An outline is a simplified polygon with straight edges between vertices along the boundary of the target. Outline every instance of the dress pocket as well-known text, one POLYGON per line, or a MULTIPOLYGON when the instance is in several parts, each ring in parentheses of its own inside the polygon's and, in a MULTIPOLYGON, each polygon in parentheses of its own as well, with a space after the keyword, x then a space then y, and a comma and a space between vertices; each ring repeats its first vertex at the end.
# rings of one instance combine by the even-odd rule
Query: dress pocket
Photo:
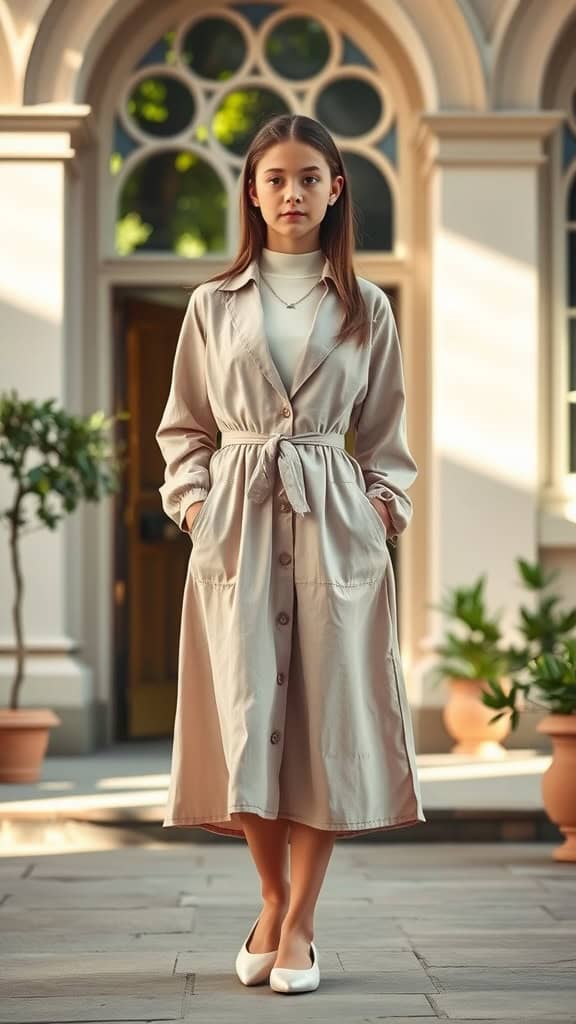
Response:
POLYGON ((376 530, 377 528, 380 542, 386 542, 387 538, 387 530, 385 525, 377 510, 374 506, 363 488, 356 479, 349 482, 349 486, 353 488, 359 492, 360 497, 364 504, 368 506, 370 515, 373 521, 376 520, 376 530))
POLYGON ((371 511, 378 521, 378 525, 383 537, 384 541, 386 541, 388 536, 386 527, 380 515, 370 499, 362 490, 363 497, 370 507, 371 511))
POLYGON ((190 539, 193 543, 195 540, 199 523, 205 518, 206 506, 211 494, 211 489, 210 489, 195 517, 193 521, 191 529, 188 531, 190 539))

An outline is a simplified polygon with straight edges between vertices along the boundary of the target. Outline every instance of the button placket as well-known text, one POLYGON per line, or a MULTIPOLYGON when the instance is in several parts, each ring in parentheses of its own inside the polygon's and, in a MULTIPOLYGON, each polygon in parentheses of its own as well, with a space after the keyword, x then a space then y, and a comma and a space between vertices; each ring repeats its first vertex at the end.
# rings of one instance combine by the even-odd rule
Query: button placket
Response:
MULTIPOLYGON (((281 481, 276 494, 273 525, 273 543, 276 554, 277 571, 273 575, 273 594, 276 628, 276 655, 277 671, 275 680, 277 688, 281 688, 274 708, 275 718, 272 724, 276 726, 270 734, 270 743, 277 747, 279 757, 281 755, 284 723, 286 714, 286 703, 288 696, 288 666, 290 665, 294 599, 293 540, 293 510, 281 481)), ((292 407, 286 403, 280 411, 287 421, 292 415, 292 407)), ((277 793, 278 803, 280 795, 278 786, 277 793)), ((291 423, 285 425, 290 429, 291 423)))

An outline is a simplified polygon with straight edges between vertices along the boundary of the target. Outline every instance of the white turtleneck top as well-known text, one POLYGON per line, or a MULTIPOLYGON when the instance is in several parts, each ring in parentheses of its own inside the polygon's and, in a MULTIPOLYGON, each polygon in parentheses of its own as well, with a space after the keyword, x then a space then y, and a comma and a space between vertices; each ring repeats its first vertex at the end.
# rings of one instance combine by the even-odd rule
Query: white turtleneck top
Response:
MULTIPOLYGON (((293 309, 287 309, 276 297, 262 279, 260 289, 266 334, 272 358, 288 393, 291 387, 297 362, 311 329, 318 304, 324 292, 323 284, 319 284, 308 296, 293 309)), ((300 253, 285 253, 263 248, 259 262, 260 271, 270 282, 275 291, 287 302, 298 300, 321 278, 325 260, 322 250, 300 253)))

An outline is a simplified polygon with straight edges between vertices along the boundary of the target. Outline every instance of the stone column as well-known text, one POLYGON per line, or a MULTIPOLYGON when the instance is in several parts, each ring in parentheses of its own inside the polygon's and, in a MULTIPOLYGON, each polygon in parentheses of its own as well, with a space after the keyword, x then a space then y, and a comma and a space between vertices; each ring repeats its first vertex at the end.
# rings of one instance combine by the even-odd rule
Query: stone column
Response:
MULTIPOLYGON (((559 112, 517 112, 478 114, 468 112, 424 114, 419 135, 420 156, 429 186, 431 393, 428 560, 425 574, 427 601, 439 604, 447 588, 470 585, 485 572, 488 609, 503 611, 502 628, 509 638, 519 603, 528 603, 519 585, 515 558, 538 559, 541 344, 540 275, 542 253, 539 177, 546 159, 544 141, 560 122, 559 112)), ((450 749, 439 714, 447 692, 443 686, 423 688, 419 751, 450 749)), ((430 646, 440 640, 442 621, 439 611, 430 610, 419 673, 427 666, 430 646)), ((526 737, 520 728, 507 743, 525 746, 526 737)), ((531 733, 529 743, 538 742, 531 733)))
MULTIPOLYGON (((90 107, 50 105, 0 108, 0 343, 0 390, 16 389, 22 397, 41 399, 53 397, 69 411, 82 412, 77 388, 71 385, 74 351, 81 347, 81 340, 70 326, 78 321, 73 308, 79 301, 77 288, 66 287, 75 278, 70 269, 71 255, 77 251, 70 239, 77 226, 69 216, 71 182, 76 171, 78 148, 91 139, 90 107)), ((49 753, 78 753, 94 749, 93 679, 91 667, 82 661, 81 560, 79 549, 81 541, 77 514, 63 519, 54 531, 41 527, 23 538, 21 546, 25 592, 23 613, 25 641, 29 650, 20 700, 20 707, 50 707, 62 718, 62 725, 51 733, 49 753)), ((14 594, 9 556, 7 527, 0 529, 0 703, 7 707, 15 665, 12 608, 14 594)), ((0 505, 5 508, 11 499, 11 482, 6 471, 0 472, 0 505)))

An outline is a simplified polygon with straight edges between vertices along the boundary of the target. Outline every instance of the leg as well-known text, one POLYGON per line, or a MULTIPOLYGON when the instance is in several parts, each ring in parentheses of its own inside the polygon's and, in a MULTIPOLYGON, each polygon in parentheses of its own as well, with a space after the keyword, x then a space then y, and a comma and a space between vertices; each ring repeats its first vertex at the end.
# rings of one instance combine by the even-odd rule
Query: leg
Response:
POLYGON ((278 948, 282 921, 288 905, 290 884, 287 874, 287 854, 290 823, 283 819, 269 820, 252 813, 238 814, 243 826, 250 851, 260 877, 263 907, 257 927, 249 944, 248 951, 254 953, 264 953, 278 948))
POLYGON ((280 941, 275 966, 296 969, 304 969, 311 966, 309 947, 314 935, 314 914, 317 901, 334 845, 336 833, 313 828, 301 823, 291 822, 290 850, 291 886, 289 905, 282 924, 280 941))

